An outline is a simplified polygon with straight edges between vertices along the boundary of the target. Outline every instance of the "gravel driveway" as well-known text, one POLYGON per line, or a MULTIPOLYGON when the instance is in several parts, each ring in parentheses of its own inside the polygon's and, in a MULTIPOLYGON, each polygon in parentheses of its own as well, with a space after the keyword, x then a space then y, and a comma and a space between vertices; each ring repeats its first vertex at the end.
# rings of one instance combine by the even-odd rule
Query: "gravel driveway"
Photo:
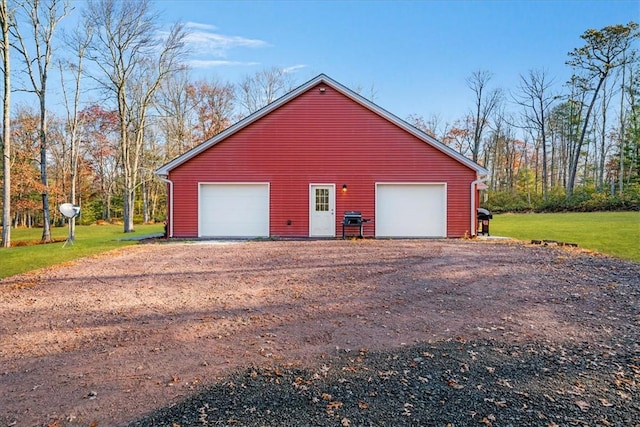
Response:
POLYGON ((451 240, 350 240, 346 241, 277 241, 200 244, 147 244, 0 281, 0 425, 92 426, 313 425, 484 425, 489 426, 640 425, 640 264, 569 250, 510 242, 451 240))

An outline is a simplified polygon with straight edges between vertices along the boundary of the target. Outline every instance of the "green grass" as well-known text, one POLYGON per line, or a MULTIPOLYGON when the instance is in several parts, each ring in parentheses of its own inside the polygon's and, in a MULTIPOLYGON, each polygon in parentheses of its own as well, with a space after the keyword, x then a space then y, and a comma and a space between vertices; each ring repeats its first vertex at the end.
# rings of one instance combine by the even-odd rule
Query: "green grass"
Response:
MULTIPOLYGON (((0 248, 0 278, 6 277, 96 254, 121 247, 138 243, 133 240, 119 240, 140 236, 159 233, 163 231, 163 224, 155 224, 153 225, 135 225, 135 233, 123 233, 123 225, 105 225, 77 226, 75 240, 73 245, 68 244, 63 248, 64 242, 26 246, 17 246, 9 248, 0 248)), ((22 229, 24 228, 11 229, 11 241, 13 245, 21 241, 36 241, 41 239, 42 228, 22 229)), ((52 228, 52 238, 57 239, 65 239, 69 235, 67 226, 52 228)))
MULTIPOLYGON (((517 214, 506 214, 496 215, 490 224, 491 235, 506 236, 521 240, 544 239, 575 243, 580 247, 621 258, 640 262, 640 212, 595 212, 591 213, 517 214)), ((155 225, 137 225, 134 233, 122 233, 122 225, 106 225, 78 226, 76 230, 76 239, 73 245, 67 245, 63 249, 63 242, 41 245, 12 247, 8 249, 0 248, 0 278, 5 277, 73 260, 129 245, 136 244, 134 240, 119 240, 163 232, 163 224, 155 225)), ((40 239, 42 230, 37 229, 12 229, 12 243, 23 241, 35 241, 40 239)), ((67 237, 68 230, 66 226, 52 229, 52 237, 62 239, 67 237)))
POLYGON ((521 240, 554 240, 564 242, 577 243, 579 247, 621 258, 640 262, 640 212, 591 212, 587 213, 551 213, 529 214, 507 214, 495 215, 490 224, 491 235, 510 237, 521 240))

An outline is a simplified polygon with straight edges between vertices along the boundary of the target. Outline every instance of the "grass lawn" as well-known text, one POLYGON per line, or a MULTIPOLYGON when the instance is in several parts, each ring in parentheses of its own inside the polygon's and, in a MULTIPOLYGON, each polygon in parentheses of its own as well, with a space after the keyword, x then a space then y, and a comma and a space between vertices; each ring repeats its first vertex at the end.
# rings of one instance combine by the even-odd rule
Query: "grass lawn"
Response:
MULTIPOLYGON (((103 225, 77 226, 75 240, 73 245, 68 244, 63 248, 64 242, 26 246, 17 246, 6 249, 0 248, 0 278, 6 277, 32 270, 53 265, 137 243, 133 240, 119 240, 163 232, 163 224, 152 225, 136 225, 134 233, 123 233, 123 225, 103 225)), ((22 229, 24 228, 11 229, 11 241, 13 245, 21 241, 36 241, 41 239, 42 228, 22 229)), ((57 239, 66 239, 69 229, 65 226, 52 228, 52 238, 57 239)))
MULTIPOLYGON (((490 224, 491 235, 504 236, 521 240, 544 239, 575 243, 580 247, 622 258, 640 262, 640 212, 596 212, 590 213, 522 214, 506 214, 496 215, 490 224)), ((63 242, 42 245, 22 246, 5 249, 0 248, 0 278, 85 257, 120 247, 135 244, 135 240, 120 240, 163 232, 163 224, 154 225, 137 225, 134 233, 122 233, 123 225, 104 225, 78 226, 76 230, 76 239, 73 245, 68 244, 63 248, 63 242)), ((35 241, 40 240, 42 229, 12 229, 12 244, 22 241, 35 241)), ((69 230, 65 227, 52 228, 52 236, 57 239, 66 239, 69 230)))
POLYGON ((510 237, 521 240, 555 240, 565 242, 577 243, 579 247, 622 258, 640 262, 640 212, 591 212, 587 213, 553 213, 531 214, 505 214, 495 215, 490 224, 491 235, 510 237))

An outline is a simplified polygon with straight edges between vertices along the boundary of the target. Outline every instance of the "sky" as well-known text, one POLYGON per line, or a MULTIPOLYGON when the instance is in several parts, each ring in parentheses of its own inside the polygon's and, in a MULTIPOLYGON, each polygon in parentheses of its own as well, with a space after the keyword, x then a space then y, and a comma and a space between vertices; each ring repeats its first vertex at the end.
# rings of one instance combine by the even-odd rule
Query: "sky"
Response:
POLYGON ((244 76, 265 68, 276 67, 288 70, 296 82, 301 84, 322 73, 352 89, 361 88, 364 96, 373 95, 375 103, 403 119, 413 113, 427 118, 433 115, 450 122, 465 115, 473 106, 473 94, 465 80, 476 70, 487 70, 493 74, 490 86, 516 91, 520 77, 530 70, 544 70, 553 78, 559 92, 572 71, 565 63, 569 51, 584 44, 580 36, 588 29, 640 21, 640 1, 361 1, 249 1, 155 0, 155 4, 166 24, 181 20, 189 29, 190 64, 196 77, 238 82, 244 76))
MULTIPOLYGON (((213 79, 223 82, 239 83, 244 77, 264 69, 275 67, 286 70, 298 86, 322 73, 359 93, 404 120, 410 115, 439 118, 441 127, 462 118, 474 107, 474 94, 465 81, 477 70, 492 72, 489 88, 503 88, 509 100, 517 89, 521 76, 532 70, 543 70, 554 80, 556 93, 561 92, 572 71, 565 63, 571 50, 584 44, 580 36, 588 29, 600 29, 606 26, 640 21, 640 0, 492 1, 390 1, 286 0, 260 1, 238 0, 150 0, 159 14, 158 27, 165 33, 175 22, 182 22, 188 30, 187 46, 190 52, 188 59, 194 79, 213 79)), ((63 21, 62 27, 74 27, 86 0, 72 0, 74 14, 63 21)), ((50 81, 50 104, 63 109, 57 79, 50 81)), ((18 90, 12 99, 14 103, 24 103, 28 96, 18 90)))

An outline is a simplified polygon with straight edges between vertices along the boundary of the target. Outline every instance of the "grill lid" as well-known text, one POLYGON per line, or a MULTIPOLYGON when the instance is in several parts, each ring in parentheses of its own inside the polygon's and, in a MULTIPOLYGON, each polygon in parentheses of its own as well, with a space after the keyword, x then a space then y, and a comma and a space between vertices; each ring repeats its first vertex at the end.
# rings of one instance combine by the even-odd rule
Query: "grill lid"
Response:
POLYGON ((361 212, 357 211, 348 211, 344 213, 343 222, 344 225, 361 225, 363 221, 361 212))
POLYGON ((477 215, 479 219, 492 219, 492 214, 486 209, 482 208, 478 208, 477 211, 477 215))
POLYGON ((361 212, 357 211, 348 211, 344 213, 344 216, 345 218, 350 217, 357 217, 361 218, 362 216, 361 212))

